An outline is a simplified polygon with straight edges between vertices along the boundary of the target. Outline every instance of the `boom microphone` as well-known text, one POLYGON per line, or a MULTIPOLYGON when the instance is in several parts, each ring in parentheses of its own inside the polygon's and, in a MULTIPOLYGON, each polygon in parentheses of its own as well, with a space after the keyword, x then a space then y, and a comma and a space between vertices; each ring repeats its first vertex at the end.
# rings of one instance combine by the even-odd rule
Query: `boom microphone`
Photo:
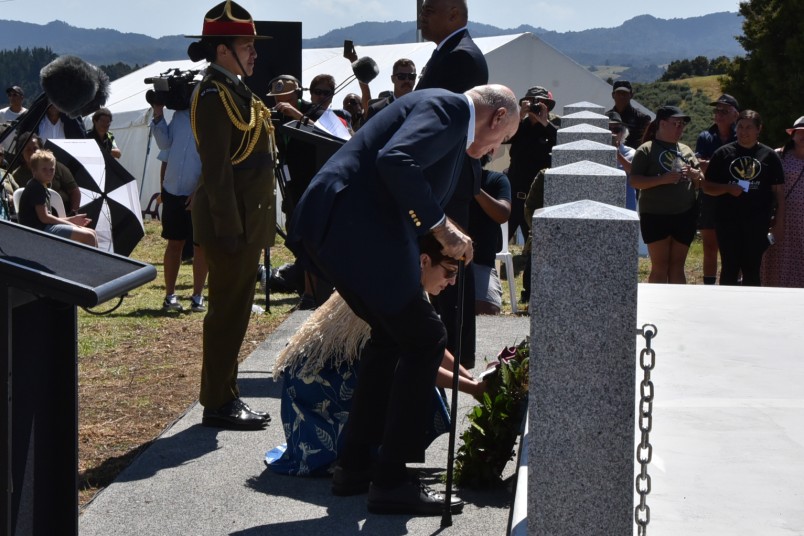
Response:
POLYGON ((71 118, 90 114, 105 104, 109 94, 109 78, 103 71, 75 56, 65 55, 59 57, 41 69, 40 74, 41 85, 50 102, 71 118))

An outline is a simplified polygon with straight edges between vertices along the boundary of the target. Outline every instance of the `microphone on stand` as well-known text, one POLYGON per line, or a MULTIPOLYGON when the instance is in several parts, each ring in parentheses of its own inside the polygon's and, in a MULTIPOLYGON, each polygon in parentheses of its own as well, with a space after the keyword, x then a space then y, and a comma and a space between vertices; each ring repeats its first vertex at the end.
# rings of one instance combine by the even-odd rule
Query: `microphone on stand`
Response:
MULTIPOLYGON (((40 81, 43 91, 35 100, 28 111, 20 115, 10 127, 0 134, 0 144, 13 133, 30 131, 31 135, 37 131, 39 124, 44 117, 50 103, 71 118, 92 113, 104 104, 109 96, 109 78, 102 70, 75 56, 65 55, 59 57, 43 67, 40 71, 40 81)), ((12 170, 21 155, 22 150, 16 150, 14 156, 7 168, 12 170)), ((15 147, 24 147, 30 139, 30 135, 22 144, 18 139, 15 147)), ((1 185, 5 175, 0 180, 1 185)))

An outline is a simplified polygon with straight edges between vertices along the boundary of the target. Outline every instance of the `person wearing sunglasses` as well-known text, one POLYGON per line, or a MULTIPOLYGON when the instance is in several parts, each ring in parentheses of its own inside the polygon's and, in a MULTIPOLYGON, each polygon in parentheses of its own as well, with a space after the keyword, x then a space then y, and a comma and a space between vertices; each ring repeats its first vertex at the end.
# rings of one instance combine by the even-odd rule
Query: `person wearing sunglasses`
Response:
MULTIPOLYGON (((739 105, 737 100, 729 94, 723 94, 716 101, 709 103, 713 108, 714 123, 707 129, 701 132, 696 141, 695 153, 700 162, 702 171, 706 172, 709 161, 716 150, 726 144, 736 141, 736 124, 739 114, 739 105)), ((700 197, 700 208, 698 226, 703 245, 703 284, 714 285, 717 280, 718 254, 719 256, 717 237, 715 229, 715 198, 703 192, 700 197)))
POLYGON ((393 85, 393 92, 390 96, 373 101, 369 104, 366 115, 366 120, 370 119, 396 99, 401 97, 413 91, 417 77, 416 66, 412 60, 405 58, 401 58, 394 63, 392 70, 391 81, 393 85))
POLYGON ((633 187, 639 190, 638 210, 642 237, 647 246, 651 265, 648 282, 686 284, 684 267, 689 247, 695 235, 698 211, 697 196, 703 177, 698 161, 691 149, 679 141, 690 118, 676 106, 664 105, 657 110, 655 120, 648 125, 644 135, 645 142, 637 148, 632 163, 630 182, 633 187))
MULTIPOLYGON (((355 314, 336 291, 297 329, 277 358, 273 371, 273 380, 281 382, 281 414, 287 447, 278 459, 265 462, 272 472, 300 476, 328 476, 343 447, 343 428, 352 409, 357 378, 361 373, 361 352, 370 334, 370 326, 355 314)), ((455 284, 458 272, 458 261, 441 253, 441 244, 429 233, 420 238, 420 272, 421 290, 428 295, 437 295, 448 286, 455 284)), ((422 442, 426 447, 441 434, 448 432, 450 418, 439 389, 432 389, 430 397, 432 404, 422 442)), ((460 366, 457 389, 480 400, 488 386, 487 382, 475 380, 469 371, 460 366)), ((445 351, 437 373, 436 387, 453 388, 454 356, 445 351)))
MULTIPOLYGON (((309 105, 304 105, 301 110, 304 114, 314 120, 317 120, 330 106, 335 92, 336 82, 333 76, 328 74, 319 74, 312 79, 309 91, 311 96, 309 105)), ((341 109, 332 109, 333 113, 339 117, 345 127, 349 128, 351 121, 351 116, 348 111, 341 109)))

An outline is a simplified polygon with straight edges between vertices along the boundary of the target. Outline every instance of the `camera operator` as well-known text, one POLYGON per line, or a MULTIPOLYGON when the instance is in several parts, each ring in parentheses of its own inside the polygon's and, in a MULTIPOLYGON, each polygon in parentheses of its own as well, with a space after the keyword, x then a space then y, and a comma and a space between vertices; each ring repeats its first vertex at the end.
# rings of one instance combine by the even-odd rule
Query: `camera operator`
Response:
POLYGON ((552 94, 541 86, 530 87, 520 102, 521 119, 518 131, 510 140, 510 165, 508 173, 512 190, 512 213, 509 222, 509 236, 514 236, 518 228, 522 229, 523 235, 527 235, 529 225, 524 220, 524 201, 533 180, 539 171, 551 167, 551 153, 557 139, 557 131, 560 126, 560 118, 551 112, 555 105, 552 94))
POLYGON ((207 266, 203 250, 193 243, 193 236, 191 211, 193 195, 198 184, 201 171, 201 162, 192 132, 188 107, 190 101, 183 96, 188 93, 179 89, 178 99, 172 98, 170 93, 150 91, 146 93, 146 99, 153 109, 151 127, 154 138, 165 159, 161 184, 162 217, 162 238, 167 240, 164 258, 165 297, 162 309, 166 311, 179 311, 184 310, 175 293, 175 289, 184 247, 187 241, 193 244, 193 292, 190 305, 193 312, 204 312, 206 308, 203 297, 203 290, 207 273, 207 266), (176 108, 169 125, 164 118, 165 104, 176 108))
MULTIPOLYGON (((520 101, 521 120, 517 132, 510 140, 510 165, 507 174, 511 184, 512 205, 509 223, 509 237, 514 237, 517 230, 521 228, 524 237, 528 236, 530 229, 530 222, 525 219, 525 201, 534 179, 540 170, 551 167, 551 152, 557 141, 557 131, 560 126, 560 117, 551 113, 556 104, 550 91, 540 86, 534 86, 529 89, 520 101)), ((523 273, 523 290, 521 295, 522 301, 528 301, 530 292, 530 276, 523 273)), ((529 255, 526 259, 526 267, 529 267, 529 255)))

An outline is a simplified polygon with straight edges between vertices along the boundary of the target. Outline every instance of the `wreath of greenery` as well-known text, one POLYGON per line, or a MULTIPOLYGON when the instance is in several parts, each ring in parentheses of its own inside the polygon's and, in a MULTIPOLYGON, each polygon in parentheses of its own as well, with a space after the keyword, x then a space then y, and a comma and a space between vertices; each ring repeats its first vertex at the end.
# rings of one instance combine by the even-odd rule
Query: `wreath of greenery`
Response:
POLYGON ((454 474, 456 484, 463 487, 484 488, 499 486, 503 483, 501 476, 507 462, 514 457, 514 447, 527 407, 527 400, 529 373, 529 341, 526 337, 518 346, 504 349, 493 365, 494 369, 486 380, 489 384, 481 403, 473 408, 467 416, 471 425, 461 436, 463 444, 458 450, 455 461, 454 474))

